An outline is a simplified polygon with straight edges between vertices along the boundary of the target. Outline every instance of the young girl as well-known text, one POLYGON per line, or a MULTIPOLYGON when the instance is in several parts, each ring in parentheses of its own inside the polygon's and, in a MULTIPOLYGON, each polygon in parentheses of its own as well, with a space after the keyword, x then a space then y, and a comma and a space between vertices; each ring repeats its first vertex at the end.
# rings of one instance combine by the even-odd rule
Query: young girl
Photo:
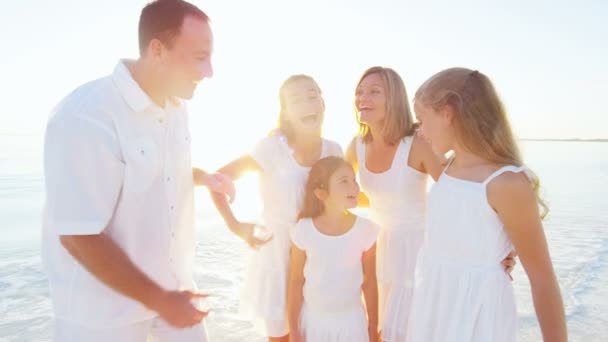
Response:
POLYGON ((443 153, 452 150, 454 155, 430 192, 428 201, 427 238, 420 254, 413 300, 407 341, 516 341, 517 314, 511 282, 498 264, 514 246, 529 277, 535 306, 544 341, 567 341, 564 310, 542 227, 538 206, 545 207, 537 194, 538 180, 523 164, 504 109, 490 80, 480 72, 462 68, 451 68, 434 75, 421 86, 415 97, 415 110, 426 136, 438 152, 443 153))
POLYGON ((254 224, 240 222, 234 217, 224 195, 213 194, 214 201, 230 230, 236 234, 257 250, 252 253, 246 273, 240 300, 240 311, 263 325, 262 329, 270 341, 288 341, 288 330, 286 306, 286 292, 290 245, 289 228, 295 224, 303 199, 305 182, 311 165, 321 158, 328 156, 342 156, 342 149, 337 143, 321 138, 321 127, 323 122, 325 107, 320 88, 311 77, 304 75, 295 75, 288 78, 282 85, 279 92, 280 106, 278 133, 262 139, 255 147, 252 152, 228 164, 218 171, 234 181, 247 171, 259 171, 259 182, 263 208, 261 222, 272 235, 272 239, 268 241, 254 237, 254 224))
MULTIPOLYGON (((407 334, 416 259, 424 238, 428 174, 436 180, 441 173, 445 157, 434 152, 426 140, 416 135, 417 128, 411 111, 405 86, 399 74, 392 69, 384 67, 372 67, 363 74, 356 88, 355 103, 360 130, 349 146, 346 157, 358 172, 363 192, 360 203, 370 205, 370 218, 382 227, 378 240, 378 260, 377 264, 379 285, 381 339, 388 342, 404 342, 407 334)), ((505 259, 504 266, 508 269, 514 265, 512 259, 505 259)))
POLYGON ((347 210, 356 207, 359 190, 352 167, 343 158, 329 157, 320 160, 312 167, 306 186, 304 205, 299 217, 299 221, 292 231, 292 249, 288 293, 289 320, 291 333, 291 341, 328 342, 358 342, 377 341, 377 287, 375 271, 375 242, 379 228, 368 220, 352 214, 347 210), (361 296, 362 290, 365 300, 365 308, 361 296))

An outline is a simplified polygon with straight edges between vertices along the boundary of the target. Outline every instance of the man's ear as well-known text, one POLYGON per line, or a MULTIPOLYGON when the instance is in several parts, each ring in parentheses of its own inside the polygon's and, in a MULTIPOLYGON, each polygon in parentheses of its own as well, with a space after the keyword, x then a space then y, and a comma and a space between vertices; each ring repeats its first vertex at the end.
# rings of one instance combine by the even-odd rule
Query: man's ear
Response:
POLYGON ((146 50, 146 56, 154 60, 158 60, 161 59, 163 53, 164 45, 159 39, 154 38, 150 41, 146 50))

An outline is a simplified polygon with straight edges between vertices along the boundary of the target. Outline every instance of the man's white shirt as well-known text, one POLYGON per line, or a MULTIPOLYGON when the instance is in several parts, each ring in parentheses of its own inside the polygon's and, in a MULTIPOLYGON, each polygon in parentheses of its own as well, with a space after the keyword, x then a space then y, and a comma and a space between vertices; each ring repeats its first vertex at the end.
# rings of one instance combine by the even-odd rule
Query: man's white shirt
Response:
POLYGON ((47 126, 44 149, 44 166, 46 193, 46 203, 43 221, 43 259, 51 287, 51 295, 56 317, 94 328, 104 328, 137 322, 157 316, 137 302, 113 290, 98 280, 78 263, 59 242, 59 235, 90 235, 105 232, 117 243, 139 269, 165 289, 192 289, 195 242, 194 219, 194 197, 191 160, 191 142, 185 105, 180 101, 169 101, 164 108, 156 106, 133 79, 124 61, 120 61, 110 76, 90 82, 78 88, 62 101, 52 113, 47 126))

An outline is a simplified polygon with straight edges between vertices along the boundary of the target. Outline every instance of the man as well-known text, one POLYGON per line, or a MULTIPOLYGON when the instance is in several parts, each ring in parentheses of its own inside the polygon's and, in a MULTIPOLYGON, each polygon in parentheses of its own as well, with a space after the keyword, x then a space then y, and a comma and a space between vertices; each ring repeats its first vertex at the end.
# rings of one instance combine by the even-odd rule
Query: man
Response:
MULTIPOLYGON (((121 60, 111 75, 79 87, 58 105, 48 122, 45 140, 44 164, 47 198, 43 224, 43 259, 48 273, 55 316, 55 341, 115 342, 158 341, 203 341, 207 339, 202 320, 207 315, 193 304, 203 295, 195 293, 192 268, 195 248, 193 174, 190 155, 190 139, 186 112, 182 99, 191 99, 199 81, 212 75, 211 57, 213 38, 206 13, 182 0, 156 0, 142 9, 139 25, 140 58, 135 61, 121 60)), ((221 178, 212 178, 196 169, 197 182, 212 181, 217 188, 227 187, 221 178)))

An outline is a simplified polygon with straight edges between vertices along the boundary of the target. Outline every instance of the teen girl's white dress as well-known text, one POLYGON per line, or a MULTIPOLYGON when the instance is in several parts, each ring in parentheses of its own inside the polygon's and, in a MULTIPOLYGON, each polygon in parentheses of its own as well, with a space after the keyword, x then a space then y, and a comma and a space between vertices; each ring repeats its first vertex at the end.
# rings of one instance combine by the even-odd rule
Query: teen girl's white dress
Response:
POLYGON ((516 341, 517 329, 517 317, 515 300, 511 282, 501 263, 513 247, 498 216, 488 203, 486 195, 487 184, 495 178, 505 172, 525 172, 525 167, 505 166, 480 183, 452 177, 444 172, 430 192, 428 203, 428 225, 426 242, 420 253, 416 277, 416 286, 413 299, 408 342, 460 341, 481 342, 490 341, 499 342, 516 341))

